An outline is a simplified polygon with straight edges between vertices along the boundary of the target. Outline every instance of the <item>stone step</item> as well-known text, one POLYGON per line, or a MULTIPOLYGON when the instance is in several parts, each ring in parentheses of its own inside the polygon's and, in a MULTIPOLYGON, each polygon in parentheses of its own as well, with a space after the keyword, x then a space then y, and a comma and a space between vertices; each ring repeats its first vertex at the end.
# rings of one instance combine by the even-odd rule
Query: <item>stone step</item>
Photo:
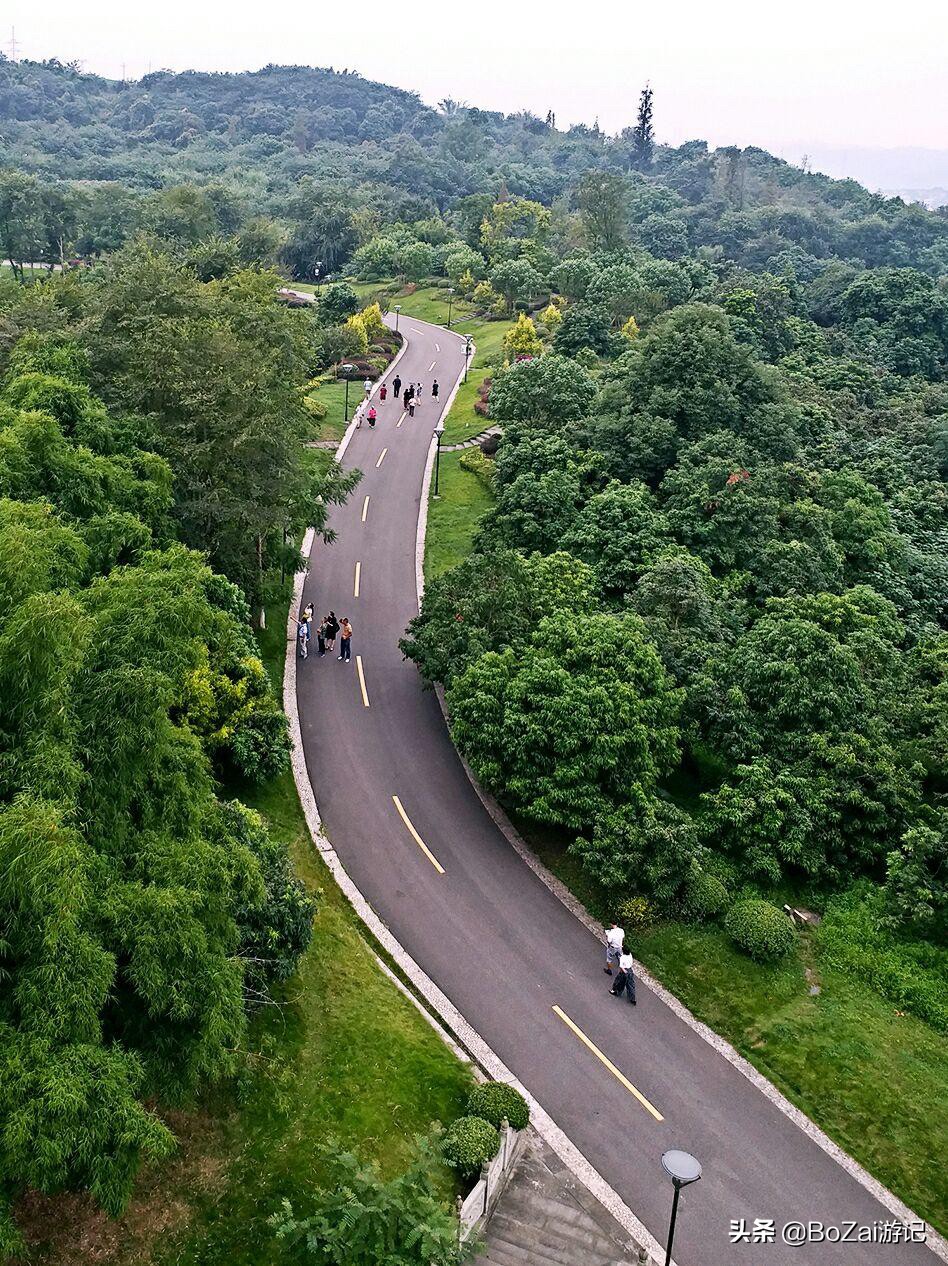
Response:
POLYGON ((576 1262, 591 1263, 611 1263, 618 1260, 618 1247, 607 1237, 597 1234, 578 1210, 573 1219, 564 1214, 554 1218, 532 1217, 528 1209, 516 1214, 504 1208, 502 1212, 495 1213, 491 1226, 491 1239, 495 1234, 505 1241, 545 1249, 551 1261, 558 1261, 561 1255, 569 1266, 576 1262))

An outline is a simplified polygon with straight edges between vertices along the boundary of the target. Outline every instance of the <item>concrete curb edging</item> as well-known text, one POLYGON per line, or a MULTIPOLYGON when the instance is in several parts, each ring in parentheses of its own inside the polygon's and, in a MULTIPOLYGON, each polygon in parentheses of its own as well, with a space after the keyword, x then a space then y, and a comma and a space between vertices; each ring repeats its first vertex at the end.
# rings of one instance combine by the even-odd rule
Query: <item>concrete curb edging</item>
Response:
MULTIPOLYGON (((492 1079, 504 1081, 518 1089, 529 1105, 532 1127, 634 1242, 633 1247, 642 1246, 654 1261, 662 1260, 663 1248, 636 1216, 431 979, 400 944, 352 880, 323 830, 315 794, 310 780, 304 754, 297 694, 296 614, 299 609, 315 537, 314 528, 307 529, 301 548, 302 567, 295 575, 287 618, 283 692, 283 704, 289 725, 293 777, 311 840, 336 882, 363 923, 421 997, 449 1029, 447 1034, 429 1013, 425 1017, 451 1049, 456 1049, 452 1034, 474 1064, 492 1079)), ((433 444, 426 464, 416 543, 416 583, 423 587, 424 526, 433 457, 433 444), (421 541, 421 563, 418 562, 417 543, 421 541)), ((353 418, 333 458, 340 461, 356 426, 353 418)), ((394 977, 400 988, 424 1015, 425 1005, 394 977)), ((460 386, 460 373, 444 409, 446 415, 460 386)), ((408 348, 407 338, 398 356, 408 348)))

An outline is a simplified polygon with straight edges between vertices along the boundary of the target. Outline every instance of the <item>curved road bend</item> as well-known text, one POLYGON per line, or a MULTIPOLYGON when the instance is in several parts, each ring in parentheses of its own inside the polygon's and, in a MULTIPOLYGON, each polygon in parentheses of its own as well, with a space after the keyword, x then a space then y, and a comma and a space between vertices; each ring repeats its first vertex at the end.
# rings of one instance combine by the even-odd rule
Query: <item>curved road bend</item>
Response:
POLYGON ((410 343, 397 368, 403 381, 422 381, 426 391, 414 418, 402 417, 401 401, 377 402, 379 424, 355 431, 345 457, 365 475, 347 504, 332 511, 337 543, 315 548, 303 595, 322 614, 331 607, 354 624, 351 665, 311 654, 297 675, 304 753, 326 833, 352 878, 397 938, 657 1238, 664 1243, 672 1191, 659 1160, 669 1147, 684 1147, 702 1160, 705 1177, 683 1194, 674 1253, 679 1266, 825 1266, 931 1266, 936 1259, 923 1245, 729 1244, 731 1219, 844 1223, 870 1224, 893 1219, 883 1206, 641 983, 636 1008, 608 994, 601 947, 512 850, 474 794, 452 745, 436 700, 398 650, 397 640, 416 611, 415 538, 424 466, 435 422, 463 366, 462 341, 442 328, 406 318, 401 327, 410 343), (613 1071, 583 1042, 576 1029, 612 1063, 613 1071), (429 384, 438 376, 442 400, 432 401, 429 384))

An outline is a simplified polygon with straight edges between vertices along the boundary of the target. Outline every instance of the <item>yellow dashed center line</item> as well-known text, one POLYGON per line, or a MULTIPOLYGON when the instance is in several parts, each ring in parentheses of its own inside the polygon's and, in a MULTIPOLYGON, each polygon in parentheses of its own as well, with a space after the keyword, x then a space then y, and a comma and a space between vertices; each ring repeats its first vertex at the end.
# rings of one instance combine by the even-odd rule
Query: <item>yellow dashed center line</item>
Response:
POLYGON ((380 467, 388 451, 386 446, 381 452, 376 464, 376 468, 380 467))
POLYGON ((361 561, 357 561, 355 565, 354 580, 354 592, 353 596, 357 599, 360 595, 361 563, 361 561))
POLYGON ((370 495, 365 495, 362 510, 361 518, 362 524, 366 522, 368 508, 370 499, 370 495))
POLYGON ((370 706, 366 688, 362 659, 361 655, 357 655, 356 660, 357 670, 361 692, 364 707, 368 708, 370 706))
POLYGON ((555 1005, 551 1008, 579 1039, 659 1123, 665 1119, 648 1100, 562 1010, 559 1006, 555 1005))
POLYGON ((393 794, 392 799, 396 809, 416 843, 441 876, 446 872, 426 845, 414 827, 404 809, 398 796, 393 794))

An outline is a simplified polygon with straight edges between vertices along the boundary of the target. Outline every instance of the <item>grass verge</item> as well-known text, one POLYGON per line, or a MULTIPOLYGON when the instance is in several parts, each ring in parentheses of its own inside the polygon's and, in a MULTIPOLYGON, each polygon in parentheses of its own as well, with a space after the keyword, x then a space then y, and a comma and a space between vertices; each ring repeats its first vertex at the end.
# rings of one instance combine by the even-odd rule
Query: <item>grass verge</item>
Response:
POLYGON ((490 492, 474 474, 461 468, 459 464, 460 453, 442 453, 440 461, 439 498, 430 497, 426 535, 424 569, 429 580, 461 562, 469 553, 478 524, 493 502, 490 492))
MULTIPOLYGON (((308 1193, 322 1180, 318 1148, 329 1136, 377 1161, 386 1176, 403 1166, 411 1138, 437 1119, 447 1122, 464 1111, 471 1076, 416 1010, 381 972, 361 935, 357 919, 311 845, 291 774, 287 773, 260 788, 240 787, 235 792, 265 817, 272 834, 287 842, 300 878, 320 896, 313 943, 276 1007, 268 1008, 252 1025, 249 1069, 234 1088, 222 1090, 197 1107, 171 1118, 182 1145, 173 1161, 142 1174, 135 1197, 120 1219, 109 1220, 82 1197, 38 1201, 27 1211, 32 1229, 30 1262, 56 1266, 266 1266, 279 1260, 266 1220, 285 1196, 305 1211, 308 1193)), ((261 651, 274 683, 282 683, 288 589, 268 610, 268 628, 260 635, 261 651)), ((454 1181, 446 1168, 440 1175, 446 1199, 455 1195, 454 1181)))

